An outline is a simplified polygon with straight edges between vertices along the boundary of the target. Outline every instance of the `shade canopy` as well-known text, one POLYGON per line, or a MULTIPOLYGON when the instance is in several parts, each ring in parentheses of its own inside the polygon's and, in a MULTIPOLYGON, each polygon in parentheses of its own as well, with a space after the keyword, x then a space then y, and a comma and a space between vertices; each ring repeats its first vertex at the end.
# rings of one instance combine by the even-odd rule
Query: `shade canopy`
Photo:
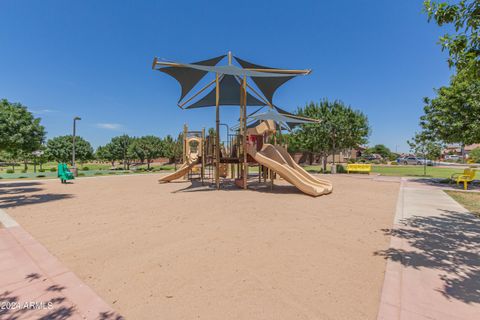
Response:
MULTIPOLYGON (((263 121, 273 120, 277 124, 280 129, 284 129, 291 130, 296 126, 301 124, 310 123, 319 123, 319 120, 301 117, 292 114, 279 108, 285 113, 281 113, 272 109, 268 109, 266 112, 258 113, 258 110, 252 114, 250 114, 247 118, 248 123, 247 128, 255 127, 263 121)), ((232 130, 238 129, 238 126, 233 126, 232 130)))
MULTIPOLYGON (((241 85, 239 81, 234 76, 230 75, 223 75, 219 82, 220 94, 219 105, 224 106, 236 106, 240 105, 240 97, 241 85)), ((203 97, 197 101, 184 108, 189 109, 216 106, 216 88, 213 88, 210 92, 203 97)), ((266 104, 247 92, 247 106, 265 106, 266 104)))
MULTIPOLYGON (((291 74, 283 77, 276 77, 274 73, 269 73, 269 76, 265 77, 252 76, 251 78, 265 97, 270 103, 273 103, 273 96, 276 90, 282 85, 296 76, 291 74)), ((272 68, 251 63, 245 60, 235 57, 236 61, 244 68, 277 71, 278 69, 272 68)))
MULTIPOLYGON (((208 72, 204 70, 190 68, 186 68, 182 66, 171 66, 158 69, 157 70, 165 73, 171 76, 177 80, 181 86, 181 94, 178 102, 180 102, 195 86, 208 72)), ((207 66, 213 66, 217 64, 226 56, 222 55, 211 59, 195 62, 194 65, 207 66)), ((156 60, 155 58, 154 63, 155 65, 156 60)))
MULTIPOLYGON (((261 93, 256 92, 252 87, 248 86, 257 96, 247 93, 247 97, 246 106, 252 106, 273 105, 272 101, 275 91, 286 82, 296 76, 309 74, 311 70, 291 70, 272 68, 254 64, 234 56, 240 67, 231 64, 220 66, 216 66, 226 55, 222 55, 214 58, 193 63, 184 63, 168 61, 160 61, 156 58, 154 59, 153 68, 170 75, 180 83, 181 87, 181 94, 178 102, 179 106, 183 105, 189 102, 192 98, 180 103, 202 79, 209 72, 222 76, 222 80, 220 94, 220 105, 240 105, 240 79, 247 77, 251 78, 261 93)), ((215 89, 196 102, 187 107, 187 109, 203 107, 215 105, 215 89)), ((193 97, 202 92, 205 88, 196 93, 193 97)))

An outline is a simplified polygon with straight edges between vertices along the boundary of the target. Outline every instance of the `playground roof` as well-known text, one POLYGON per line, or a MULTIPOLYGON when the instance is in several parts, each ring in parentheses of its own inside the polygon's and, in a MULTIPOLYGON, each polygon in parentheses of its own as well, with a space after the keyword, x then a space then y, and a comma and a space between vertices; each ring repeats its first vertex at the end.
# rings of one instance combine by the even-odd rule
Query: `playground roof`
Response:
MULTIPOLYGON (((265 112, 261 113, 257 113, 260 109, 255 112, 251 114, 247 117, 247 121, 251 121, 247 126, 248 128, 255 127, 263 121, 272 120, 276 123, 279 128, 283 129, 292 130, 296 126, 300 124, 309 123, 319 123, 319 120, 301 117, 294 115, 275 106, 274 105, 274 109, 269 109, 265 112), (280 109, 283 112, 279 112, 280 109)), ((238 129, 238 126, 233 126, 232 130, 238 129)))
MULTIPOLYGON (((219 105, 239 105, 240 99, 241 84, 235 76, 229 75, 223 75, 219 82, 220 90, 220 98, 219 105)), ((215 106, 216 102, 216 90, 214 87, 210 92, 200 99, 194 103, 184 108, 186 109, 199 108, 204 107, 215 106)), ((261 101, 252 95, 247 91, 247 106, 264 106, 268 104, 261 101)))
MULTIPOLYGON (((250 77, 257 87, 263 96, 260 96, 250 85, 246 84, 258 97, 258 99, 248 93, 247 100, 247 106, 272 105, 273 96, 276 90, 286 82, 296 76, 309 74, 311 70, 292 70, 272 68, 254 64, 234 56, 240 67, 230 64, 223 66, 216 66, 226 55, 224 55, 213 58, 193 63, 184 63, 169 61, 160 61, 155 57, 152 68, 168 74, 174 78, 180 83, 182 90, 178 103, 182 107, 214 83, 214 80, 200 90, 192 97, 180 104, 180 103, 186 96, 201 80, 208 72, 215 73, 223 77, 220 86, 220 105, 240 105, 240 82, 242 77, 250 77)), ((215 106, 215 88, 198 101, 185 108, 197 108, 202 107, 215 106)))

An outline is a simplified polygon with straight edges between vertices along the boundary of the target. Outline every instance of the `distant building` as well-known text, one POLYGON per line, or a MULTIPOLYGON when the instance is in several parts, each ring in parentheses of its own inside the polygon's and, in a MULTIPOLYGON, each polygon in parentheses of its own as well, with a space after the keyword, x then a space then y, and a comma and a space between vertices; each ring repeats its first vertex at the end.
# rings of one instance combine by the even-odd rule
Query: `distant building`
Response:
MULTIPOLYGON (((442 158, 445 158, 449 156, 457 156, 462 157, 462 150, 461 145, 457 144, 450 144, 452 145, 447 145, 443 151, 442 152, 442 158)), ((478 144, 466 145, 464 148, 465 157, 468 158, 469 154, 473 149, 478 148, 480 147, 480 143, 478 144)))

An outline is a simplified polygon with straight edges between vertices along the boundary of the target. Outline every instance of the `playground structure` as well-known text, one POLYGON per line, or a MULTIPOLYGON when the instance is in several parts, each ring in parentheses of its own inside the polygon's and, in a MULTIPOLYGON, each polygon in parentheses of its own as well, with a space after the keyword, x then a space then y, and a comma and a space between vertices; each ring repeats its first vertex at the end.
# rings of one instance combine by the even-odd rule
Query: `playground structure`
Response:
POLYGON ((294 70, 278 69, 257 65, 235 57, 241 68, 232 64, 232 54, 228 52, 228 66, 216 66, 226 55, 190 64, 154 60, 152 68, 170 75, 180 83, 182 90, 178 105, 181 109, 189 109, 215 106, 216 116, 215 134, 205 136, 205 128, 201 131, 189 131, 185 124, 183 134, 183 164, 177 171, 161 178, 159 182, 167 182, 186 177, 191 179, 199 178, 203 184, 209 180, 219 190, 222 182, 233 181, 235 185, 247 190, 250 165, 258 165, 258 182, 270 182, 272 187, 277 174, 303 192, 312 196, 318 196, 332 192, 332 185, 328 180, 318 179, 307 172, 295 162, 284 147, 277 145, 277 134, 283 129, 289 129, 299 124, 317 122, 317 120, 296 116, 281 109, 273 104, 273 95, 277 88, 296 76, 309 74, 311 70, 294 70), (228 132, 226 141, 220 142, 220 106, 233 106, 240 106, 239 122, 234 134, 228 132), (215 78, 188 98, 185 98, 204 76, 214 72, 215 78), (268 107, 268 111, 260 114, 254 113, 247 117, 247 106, 268 107), (215 86, 210 92, 195 101, 197 97, 211 86, 215 86), (253 81, 257 89, 247 82, 247 77, 253 81))

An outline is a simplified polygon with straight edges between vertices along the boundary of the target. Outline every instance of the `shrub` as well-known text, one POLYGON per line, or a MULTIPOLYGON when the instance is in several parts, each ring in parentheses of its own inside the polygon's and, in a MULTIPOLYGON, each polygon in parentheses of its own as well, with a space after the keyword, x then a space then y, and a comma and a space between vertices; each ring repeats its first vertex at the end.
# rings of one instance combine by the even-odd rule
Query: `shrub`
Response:
POLYGON ((21 173, 27 173, 27 170, 23 169, 22 168, 21 173))
POLYGON ((337 164, 336 167, 336 172, 339 173, 346 173, 346 170, 344 166, 340 164, 337 164))
POLYGON ((108 174, 114 175, 118 174, 115 172, 109 172, 108 174))
POLYGON ((469 157, 470 159, 477 163, 480 163, 480 147, 478 147, 469 152, 469 157))
POLYGON ((95 172, 94 175, 102 175, 105 173, 101 172, 95 172))
POLYGON ((12 169, 7 169, 6 172, 8 174, 12 174, 16 172, 12 169))
POLYGON ((399 164, 395 161, 393 161, 389 163, 391 164, 389 165, 397 165, 399 164))
POLYGON ((78 176, 85 176, 85 173, 78 173, 78 176))
POLYGON ((43 178, 47 176, 45 175, 41 174, 36 176, 38 178, 43 178))
POLYGON ((348 163, 356 163, 356 159, 350 158, 348 161, 348 163))
POLYGON ((28 178, 25 176, 20 176, 17 178, 22 179, 28 178))
POLYGON ((57 170, 57 168, 56 167, 52 167, 51 169, 50 167, 50 172, 56 172, 57 170))
POLYGON ((87 171, 91 169, 87 166, 85 166, 82 168, 83 171, 87 171))
POLYGON ((42 168, 37 171, 41 172, 43 172, 47 171, 43 168, 42 168))

